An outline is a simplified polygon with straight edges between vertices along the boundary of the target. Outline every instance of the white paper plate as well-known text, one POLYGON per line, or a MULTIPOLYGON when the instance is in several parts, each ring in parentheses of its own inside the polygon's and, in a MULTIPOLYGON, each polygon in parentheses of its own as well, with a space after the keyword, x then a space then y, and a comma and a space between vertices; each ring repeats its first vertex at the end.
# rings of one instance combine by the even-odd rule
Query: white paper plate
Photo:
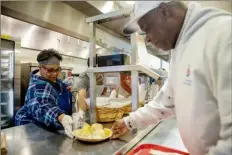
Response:
MULTIPOLYGON (((109 129, 105 128, 105 129, 110 131, 110 135, 108 137, 102 138, 88 138, 81 136, 79 136, 74 134, 72 135, 76 138, 75 139, 85 142, 91 142, 91 143, 104 141, 108 139, 112 136, 112 131, 109 129)), ((77 129, 80 130, 82 129, 77 129)))

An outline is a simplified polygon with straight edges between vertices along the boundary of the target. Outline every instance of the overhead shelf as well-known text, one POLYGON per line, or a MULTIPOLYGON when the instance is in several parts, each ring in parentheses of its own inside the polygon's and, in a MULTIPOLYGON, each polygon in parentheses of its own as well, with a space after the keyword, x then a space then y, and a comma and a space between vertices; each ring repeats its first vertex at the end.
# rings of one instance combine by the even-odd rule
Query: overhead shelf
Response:
POLYGON ((9 55, 5 55, 1 54, 1 59, 9 59, 11 57, 9 55))
POLYGON ((1 128, 5 128, 9 126, 9 118, 7 118, 3 120, 1 118, 1 128))
MULTIPOLYGON (((153 78, 157 80, 162 79, 164 75, 160 75, 157 71, 153 70, 148 67, 139 64, 138 61, 138 51, 141 50, 147 51, 144 38, 139 35, 140 34, 134 33, 131 36, 131 61, 132 65, 111 66, 103 67, 93 67, 94 62, 94 58, 96 51, 96 25, 100 23, 104 23, 110 21, 114 21, 120 18, 131 16, 133 15, 132 10, 126 9, 122 9, 124 10, 119 10, 117 11, 104 14, 88 18, 87 19, 87 23, 89 24, 89 28, 90 32, 89 38, 90 64, 91 67, 87 69, 88 74, 89 73, 96 73, 117 72, 131 72, 131 85, 132 107, 132 111, 135 111, 138 107, 139 103, 138 96, 138 78, 139 74, 144 73, 153 78)), ((96 118, 96 97, 95 88, 96 84, 94 78, 96 77, 92 74, 90 74, 90 121, 91 123, 95 123, 97 119, 96 118)))
POLYGON ((5 102, 2 102, 1 105, 9 105, 5 102))
POLYGON ((3 78, 5 79, 1 79, 1 81, 12 81, 12 79, 10 78, 3 78))
POLYGON ((157 80, 160 78, 164 78, 163 77, 154 71, 142 65, 122 65, 120 66, 115 66, 99 67, 89 68, 88 67, 87 72, 92 73, 90 72, 95 73, 113 72, 117 72, 130 71, 135 71, 142 72, 157 80))
POLYGON ((1 119, 6 118, 9 116, 7 115, 1 114, 1 119))
POLYGON ((9 69, 9 66, 1 66, 1 69, 9 69))

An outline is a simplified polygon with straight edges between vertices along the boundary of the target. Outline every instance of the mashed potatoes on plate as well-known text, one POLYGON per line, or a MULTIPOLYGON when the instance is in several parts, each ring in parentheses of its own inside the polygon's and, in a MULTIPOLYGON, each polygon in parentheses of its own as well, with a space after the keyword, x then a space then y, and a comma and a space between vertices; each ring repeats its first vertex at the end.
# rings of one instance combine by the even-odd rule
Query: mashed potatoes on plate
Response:
POLYGON ((110 137, 112 132, 111 131, 110 129, 105 128, 104 129, 102 124, 100 124, 96 123, 91 125, 91 127, 89 124, 85 123, 82 129, 80 129, 73 131, 73 135, 78 138, 87 139, 106 139, 110 137))

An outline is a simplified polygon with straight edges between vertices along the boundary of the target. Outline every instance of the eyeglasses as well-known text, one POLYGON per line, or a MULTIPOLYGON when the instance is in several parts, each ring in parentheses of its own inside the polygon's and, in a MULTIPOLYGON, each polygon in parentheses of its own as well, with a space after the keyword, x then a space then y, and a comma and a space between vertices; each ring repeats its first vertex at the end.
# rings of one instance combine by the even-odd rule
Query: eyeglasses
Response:
POLYGON ((61 71, 62 69, 63 68, 59 67, 56 69, 50 68, 46 68, 45 66, 41 66, 49 73, 53 73, 53 72, 57 73, 61 71))

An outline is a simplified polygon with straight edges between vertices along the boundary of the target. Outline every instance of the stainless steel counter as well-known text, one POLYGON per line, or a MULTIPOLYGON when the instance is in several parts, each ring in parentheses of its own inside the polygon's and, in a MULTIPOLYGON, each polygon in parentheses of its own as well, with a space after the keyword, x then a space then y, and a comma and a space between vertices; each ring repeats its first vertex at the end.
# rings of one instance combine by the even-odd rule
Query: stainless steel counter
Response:
POLYGON ((63 134, 51 132, 44 129, 40 128, 33 124, 27 124, 29 125, 20 126, 3 130, 6 135, 7 139, 7 145, 8 155, 107 155, 111 154, 121 147, 126 144, 126 142, 118 140, 107 141, 100 143, 88 144, 90 143, 83 143, 76 140, 74 141, 63 134))
MULTIPOLYGON (((69 138, 61 132, 55 133, 36 126, 37 125, 31 124, 26 124, 28 125, 19 126, 2 130, 6 134, 8 155, 111 155, 128 142, 124 140, 109 140, 99 143, 84 143, 77 140, 73 141, 73 140, 69 138)), ((130 134, 128 141, 132 139, 141 132, 144 130, 142 130, 134 134, 130 134)), ((104 124, 104 126, 110 128, 112 124, 104 124)))
POLYGON ((139 145, 147 143, 156 144, 172 148, 180 150, 186 152, 188 152, 182 141, 179 131, 177 127, 176 120, 175 118, 171 118, 173 119, 166 120, 162 122, 145 137, 136 145, 139 145))
POLYGON ((147 143, 154 143, 168 146, 176 148, 185 151, 179 135, 175 125, 175 119, 171 119, 163 122, 155 128, 150 128, 140 131, 136 134, 132 134, 127 138, 128 144, 126 141, 118 140, 109 140, 104 142, 91 144, 78 141, 74 141, 63 134, 51 132, 32 124, 25 125, 2 130, 6 134, 7 140, 7 145, 8 155, 111 155, 115 153, 119 150, 126 147, 132 147, 137 144, 147 143), (140 136, 144 134, 144 131, 151 131, 144 139, 138 138, 140 136))
POLYGON ((126 144, 116 152, 117 154, 118 155, 122 155, 128 152, 128 150, 130 150, 142 144, 155 144, 164 146, 176 149, 181 151, 188 152, 183 143, 177 127, 176 120, 175 118, 173 118, 160 122, 154 129, 154 125, 151 125, 149 130, 149 127, 142 132, 141 132, 134 138, 128 143, 126 144), (143 134, 145 136, 140 136, 143 134), (130 146, 134 145, 133 146, 133 147, 130 146))

